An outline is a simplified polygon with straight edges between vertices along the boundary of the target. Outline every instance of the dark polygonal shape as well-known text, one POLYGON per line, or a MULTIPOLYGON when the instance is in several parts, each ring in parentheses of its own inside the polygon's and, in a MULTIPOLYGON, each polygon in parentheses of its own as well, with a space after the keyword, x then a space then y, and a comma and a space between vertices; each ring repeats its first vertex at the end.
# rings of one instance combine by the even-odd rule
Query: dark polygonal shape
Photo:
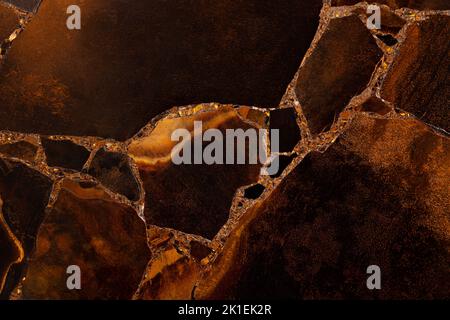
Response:
POLYGON ((112 191, 123 195, 132 201, 137 201, 140 197, 140 187, 134 175, 130 164, 130 160, 127 155, 116 152, 109 152, 102 148, 103 149, 98 150, 89 166, 88 173, 94 177, 112 191))
POLYGON ((373 37, 366 27, 356 15, 332 19, 309 57, 304 61, 304 65, 300 69, 296 87, 296 93, 312 134, 319 133, 330 128, 334 120, 349 102, 352 97, 362 92, 367 85, 375 68, 381 57, 382 53, 373 37))
POLYGON ((60 0, 42 2, 38 13, 14 43, 0 77, 0 129, 44 134, 85 135, 108 137, 123 140, 132 136, 152 118, 173 106, 214 101, 270 107, 277 106, 294 74, 315 33, 318 23, 322 0, 295 1, 224 0, 208 1, 180 0, 176 1, 148 0, 125 1, 121 0, 60 0), (70 5, 79 5, 82 11, 81 30, 68 30, 66 9, 70 5))
POLYGON ((47 160, 47 164, 51 167, 59 167, 79 171, 82 169, 86 161, 88 160, 90 153, 87 149, 69 140, 54 140, 43 137, 41 139, 47 160))
POLYGON ((449 106, 450 96, 450 74, 448 66, 450 65, 450 44, 448 36, 450 32, 450 17, 445 15, 434 15, 425 20, 411 25, 406 32, 407 36, 401 46, 391 67, 388 71, 381 90, 381 98, 393 103, 395 107, 411 113, 423 121, 450 132, 450 110, 449 106))
POLYGON ((291 152, 296 145, 300 142, 301 136, 300 129, 297 123, 297 116, 296 112, 294 108, 285 108, 281 109, 277 109, 270 112, 270 129, 279 129, 279 150, 272 150, 272 152, 291 152))
POLYGON ((27 276, 22 285, 22 299, 131 299, 141 280, 151 255, 147 243, 145 223, 132 208, 115 201, 101 188, 97 186, 84 186, 75 181, 65 180, 55 203, 49 211, 39 230, 36 243, 36 251, 29 263, 27 276), (70 265, 76 265, 80 267, 82 285, 80 290, 68 290, 66 282, 69 276, 66 271, 70 265))
POLYGON ((437 135, 418 120, 376 119, 359 114, 347 131, 324 153, 314 152, 308 155, 281 183, 269 198, 249 212, 227 241, 224 250, 211 271, 211 277, 207 277, 198 285, 195 298, 280 299, 448 299, 450 295, 450 235, 449 231, 450 193, 448 186, 450 179, 450 140, 437 135), (381 267, 382 290, 368 290, 366 283, 369 276, 366 271, 371 264, 381 267))
POLYGON ((263 185, 259 184, 256 184, 252 186, 245 189, 244 192, 244 197, 248 199, 258 199, 261 195, 264 192, 265 188, 263 185))

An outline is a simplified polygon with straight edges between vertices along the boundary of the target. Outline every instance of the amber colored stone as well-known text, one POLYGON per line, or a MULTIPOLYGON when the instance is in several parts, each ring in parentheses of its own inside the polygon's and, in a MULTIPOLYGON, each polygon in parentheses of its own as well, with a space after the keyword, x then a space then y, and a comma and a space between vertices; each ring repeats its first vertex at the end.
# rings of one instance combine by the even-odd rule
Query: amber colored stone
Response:
POLYGON ((145 279, 141 285, 140 289, 135 298, 143 300, 187 300, 191 299, 196 280, 199 278, 200 270, 199 264, 175 248, 171 244, 149 263, 145 279))
POLYGON ((382 98, 393 103, 395 107, 411 113, 423 121, 450 132, 450 115, 449 110, 450 92, 449 71, 447 67, 450 63, 448 34, 450 34, 450 17, 445 15, 432 15, 425 20, 410 25, 406 32, 406 38, 401 46, 393 64, 390 68, 382 85, 381 94, 382 98))
POLYGON ((438 135, 417 120, 391 119, 377 119, 362 115, 357 116, 350 126, 325 153, 312 152, 287 176, 269 198, 248 212, 227 241, 222 253, 214 264, 209 276, 200 282, 195 294, 196 299, 208 298, 271 299, 287 298, 310 299, 448 299, 450 295, 450 226, 449 222, 450 192, 448 185, 450 178, 450 142, 448 138, 438 135), (367 267, 375 264, 381 268, 382 290, 367 290, 367 267))
MULTIPOLYGON (((16 28, 18 28, 19 24, 19 20, 17 15, 14 11, 14 10, 10 8, 5 6, 1 1, 0 4, 0 44, 5 40, 9 38, 9 37, 16 28)), ((2 49, 0 53, 4 53, 2 49)))
MULTIPOLYGON (((33 251, 35 244, 36 235, 39 227, 44 217, 45 211, 49 198, 52 186, 51 180, 42 174, 28 166, 17 161, 0 158, 0 197, 3 202, 2 212, 4 221, 9 229, 21 245, 23 249, 25 257, 28 258, 33 251)), ((24 275, 24 262, 11 266, 2 292, 0 296, 6 298, 24 275)))
POLYGON ((41 139, 42 143, 45 153, 48 165, 52 167, 58 167, 80 171, 89 157, 90 153, 85 147, 78 145, 73 142, 69 140, 55 140, 49 139, 42 137, 41 139))
POLYGON ((319 40, 310 56, 306 58, 299 72, 295 90, 312 133, 316 134, 328 129, 353 96, 361 93, 368 84, 374 70, 382 55, 381 51, 378 47, 375 40, 356 14, 342 18, 336 18, 332 19, 319 40))
POLYGON ((276 107, 281 99, 313 37, 318 25, 322 0, 295 1, 291 0, 280 2, 252 0, 244 1, 219 0, 204 2, 182 0, 176 1, 134 0, 132 5, 122 0, 60 0, 42 2, 38 12, 12 46, 0 78, 0 129, 44 134, 85 135, 106 137, 122 140, 129 138, 154 117, 173 106, 215 101, 226 103, 276 107), (66 25, 68 5, 79 5, 82 11, 82 30, 69 30, 66 25), (17 114, 16 109, 24 110, 17 114))
POLYGON ((227 220, 232 200, 237 189, 242 186, 257 182, 260 171, 261 164, 235 164, 231 165, 215 164, 186 164, 174 165, 171 158, 171 150, 178 142, 171 141, 171 135, 174 130, 183 128, 192 132, 194 125, 194 121, 202 121, 204 131, 211 127, 221 130, 224 134, 226 129, 241 129, 246 130, 253 127, 241 119, 236 110, 229 106, 219 106, 218 111, 203 111, 190 116, 164 119, 159 122, 154 130, 131 143, 128 152, 138 166, 145 190, 145 215, 147 223, 163 227, 170 227, 188 233, 200 235, 210 239, 214 236, 227 220))
POLYGON ((145 224, 132 208, 117 202, 110 198, 101 187, 64 179, 57 200, 48 212, 39 230, 36 245, 36 250, 29 264, 26 278, 22 285, 22 299, 131 299, 136 290, 150 258, 150 251, 147 245, 145 224), (69 265, 79 265, 81 272, 81 290, 69 290, 66 285, 67 274, 66 270, 69 265))
POLYGON ((16 142, 10 143, 0 145, 0 153, 10 157, 18 158, 23 160, 32 161, 35 159, 38 147, 35 145, 26 141, 20 141, 16 142))
POLYGON ((130 160, 127 155, 116 152, 108 152, 103 148, 98 150, 89 166, 88 173, 97 179, 106 187, 112 191, 123 195, 132 201, 137 201, 140 197, 140 186, 135 177, 131 168, 130 160))

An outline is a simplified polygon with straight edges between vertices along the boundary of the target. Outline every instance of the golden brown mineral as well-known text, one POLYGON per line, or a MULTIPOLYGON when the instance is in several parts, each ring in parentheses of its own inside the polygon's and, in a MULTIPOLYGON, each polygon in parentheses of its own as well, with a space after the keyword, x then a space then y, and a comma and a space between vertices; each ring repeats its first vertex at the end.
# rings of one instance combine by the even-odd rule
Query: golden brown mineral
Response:
POLYGON ((448 0, 385 0, 361 2, 357 0, 258 0, 172 1, 150 0, 0 0, 0 299, 130 300, 273 299, 450 299, 450 119, 449 56, 450 8, 448 0), (371 284, 371 271, 378 271, 378 280, 371 284), (79 20, 79 25, 71 25, 71 19, 79 20))

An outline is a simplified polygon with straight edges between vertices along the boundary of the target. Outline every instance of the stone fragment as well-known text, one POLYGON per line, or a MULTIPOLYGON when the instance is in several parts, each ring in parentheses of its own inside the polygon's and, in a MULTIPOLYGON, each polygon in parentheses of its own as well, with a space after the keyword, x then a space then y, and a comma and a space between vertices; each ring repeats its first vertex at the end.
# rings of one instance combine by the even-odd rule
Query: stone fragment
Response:
POLYGON ((109 152, 102 148, 98 150, 89 166, 88 173, 97 179, 106 187, 116 193, 123 195, 132 201, 136 201, 140 199, 140 187, 132 170, 129 157, 125 154, 114 152, 109 152))
POLYGON ((22 299, 130 299, 137 289, 150 257, 150 251, 147 245, 146 230, 145 225, 133 209, 112 199, 101 187, 94 184, 65 179, 62 183, 60 192, 56 201, 48 211, 37 236, 36 252, 29 264, 26 278, 22 285, 22 299), (68 276, 66 269, 72 265, 80 266, 82 285, 80 290, 68 290, 66 283, 68 276))
POLYGON ((226 242, 224 250, 214 264, 209 276, 200 282, 194 298, 276 299, 448 299, 450 295, 450 191, 447 184, 450 179, 450 142, 448 138, 436 134, 419 121, 410 119, 378 119, 359 114, 350 126, 325 153, 314 152, 308 155, 281 183, 269 198, 247 213, 226 242), (366 283, 369 276, 366 272, 369 265, 376 265, 381 268, 382 290, 368 290, 366 283))
MULTIPOLYGON (((175 129, 186 129, 193 135, 194 121, 202 121, 203 131, 213 128, 218 129, 225 135, 225 129, 241 129, 246 130, 254 127, 242 120, 236 109, 230 106, 218 106, 218 110, 202 111, 190 115, 160 120, 152 131, 132 141, 128 149, 129 155, 133 158, 139 169, 146 193, 145 215, 147 223, 159 226, 173 228, 188 233, 200 235, 211 240, 228 218, 232 200, 237 189, 242 186, 254 183, 258 180, 261 164, 230 164, 186 164, 176 165, 172 162, 171 153, 179 141, 171 141, 171 136, 175 129)), ((248 139, 245 152, 248 156, 248 139)))
POLYGON ((444 15, 431 15, 424 21, 417 22, 409 25, 406 34, 406 38, 401 45, 394 62, 391 66, 382 85, 381 92, 382 98, 393 103, 395 107, 413 114, 422 121, 450 132, 450 110, 449 106, 450 96, 450 73, 447 66, 450 65, 450 45, 448 38, 450 31, 450 16, 444 15))
POLYGON ((259 198, 263 192, 264 192, 265 188, 263 185, 259 184, 255 184, 255 185, 249 187, 244 190, 244 196, 245 198, 254 200, 259 198))
POLYGON ((334 121, 349 102, 352 97, 362 92, 369 82, 376 66, 382 56, 382 52, 378 47, 375 40, 356 14, 341 18, 332 18, 310 56, 306 58, 299 72, 295 90, 311 132, 317 134, 330 128, 334 121))
POLYGON ((277 109, 270 112, 270 128, 271 130, 275 129, 279 130, 279 150, 275 150, 278 152, 291 152, 296 145, 300 141, 301 137, 300 129, 297 123, 297 114, 294 108, 285 108, 281 109, 277 109))
POLYGON ((318 25, 322 0, 272 2, 219 0, 204 2, 186 0, 172 1, 150 0, 136 0, 131 3, 121 0, 61 0, 42 2, 38 12, 21 35, 14 42, 0 76, 0 129, 49 135, 96 136, 125 140, 131 137, 155 116, 174 106, 216 101, 227 103, 276 107, 281 99, 313 37, 318 25), (82 11, 81 30, 69 30, 66 25, 67 9, 71 5, 78 5, 82 11))
POLYGON ((10 268, 13 265, 21 262, 23 258, 24 254, 22 246, 13 233, 10 229, 3 216, 2 210, 3 202, 1 198, 0 199, 0 261, 0 297, 2 296, 3 288, 10 268))
POLYGON ((57 167, 79 171, 82 169, 86 161, 88 160, 90 153, 85 147, 78 145, 73 142, 69 140, 54 140, 43 137, 41 139, 42 145, 44 149, 47 161, 47 164, 51 167, 57 167))
MULTIPOLYGON (((2 209, 3 219, 3 229, 12 232, 7 237, 23 249, 24 258, 29 259, 30 255, 34 250, 36 236, 40 225, 45 215, 45 209, 47 205, 52 187, 52 183, 50 179, 37 171, 26 165, 17 161, 0 158, 0 197, 3 203, 2 209)), ((7 298, 12 291, 24 275, 26 264, 26 259, 21 259, 22 262, 11 266, 4 282, 3 290, 0 294, 0 298, 7 298)))
POLYGON ((37 146, 31 143, 21 140, 23 141, 19 141, 0 145, 0 153, 4 155, 9 157, 13 157, 32 162, 35 159, 38 148, 37 146))

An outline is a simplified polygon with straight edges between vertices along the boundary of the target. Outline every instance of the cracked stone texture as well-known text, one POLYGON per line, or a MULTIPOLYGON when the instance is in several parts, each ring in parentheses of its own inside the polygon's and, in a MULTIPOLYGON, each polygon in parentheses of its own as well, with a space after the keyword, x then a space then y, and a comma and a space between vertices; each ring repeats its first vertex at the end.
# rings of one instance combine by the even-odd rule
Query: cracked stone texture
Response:
POLYGON ((231 298, 235 299, 282 298, 319 299, 365 298, 425 299, 450 297, 450 192, 448 188, 450 159, 450 143, 448 139, 438 135, 417 120, 378 119, 360 115, 353 122, 348 130, 324 153, 311 152, 287 177, 267 200, 254 207, 242 221, 228 240, 220 258, 214 265, 207 278, 200 283, 196 292, 196 298, 231 298), (366 267, 374 263, 382 268, 382 290, 369 291, 366 287, 366 267))
POLYGON ((424 21, 418 22, 409 26, 406 32, 406 38, 398 51, 396 59, 388 72, 381 89, 381 97, 393 103, 396 107, 409 112, 413 114, 423 121, 450 132, 450 74, 448 66, 450 65, 450 44, 448 40, 450 32, 450 17, 443 15, 433 15, 424 21))
POLYGON ((155 116, 173 106, 215 101, 229 103, 275 107, 282 97, 313 37, 318 24, 318 16, 321 6, 321 0, 265 2, 255 0, 237 1, 226 0, 202 2, 190 0, 173 1, 151 0, 135 0, 132 5, 121 0, 90 0, 86 1, 61 0, 57 1, 43 1, 38 12, 9 51, 8 60, 0 74, 0 129, 47 134, 86 135, 106 137, 122 140, 129 138, 155 116), (77 32, 66 28, 66 7, 76 4, 82 7, 82 29, 77 32))
MULTIPOLYGON (((36 237, 40 224, 44 218, 44 211, 50 195, 52 184, 50 179, 39 172, 24 164, 17 161, 0 158, 0 197, 3 202, 3 219, 8 225, 14 236, 20 243, 23 249, 25 257, 28 259, 34 249, 36 237)), ((17 282, 23 277, 26 265, 23 263, 12 265, 2 291, 0 291, 0 297, 7 297, 14 287, 17 282)))
POLYGON ((295 89, 299 101, 309 126, 311 133, 316 134, 328 129, 353 96, 359 94, 365 89, 369 82, 377 64, 382 56, 382 52, 378 47, 372 35, 356 14, 347 17, 331 19, 310 56, 307 57, 300 69, 295 89))
MULTIPOLYGON (((382 1, 382 29, 368 31, 363 22, 366 4, 337 8, 324 7, 318 30, 320 1, 162 1, 45 0, 38 12, 23 20, 24 29, 12 43, 3 42, 0 81, 0 299, 83 299, 342 298, 368 299, 449 298, 449 169, 448 102, 448 12, 390 11, 402 7, 425 9, 448 8, 448 1, 382 1), (173 129, 186 128, 192 133, 194 120, 202 120, 204 128, 277 128, 281 130, 280 172, 270 177, 259 176, 260 165, 174 165, 169 156, 176 143, 170 140, 173 129), (67 5, 79 3, 82 8, 82 31, 68 31, 65 26, 67 5), (73 264, 81 265, 83 291, 66 290, 66 267, 73 264), (382 291, 369 291, 365 286, 370 263, 382 266, 382 291), (316 39, 299 67, 317 29, 316 39), (342 109, 364 89, 364 94, 352 100, 350 108, 342 109)), ((0 4, 0 34, 6 39, 17 26, 17 12, 0 4)), ((39 1, 8 1, 31 13, 39 1)), ((352 4, 352 0, 335 0, 333 4, 352 4)))
POLYGON ((150 264, 146 274, 146 279, 142 284, 136 298, 143 300, 184 300, 191 299, 192 289, 200 274, 200 266, 196 261, 173 246, 169 246, 162 251, 159 256, 154 258, 150 264))
POLYGON ((22 284, 22 299, 131 299, 137 288, 150 257, 150 251, 147 245, 146 231, 144 223, 132 208, 115 202, 102 188, 88 183, 66 180, 62 184, 61 190, 55 203, 48 211, 37 236, 36 251, 29 263, 27 277, 22 284), (66 283, 67 278, 66 269, 68 265, 79 265, 82 271, 82 290, 67 290, 66 283))
POLYGON ((162 120, 150 134, 135 140, 129 147, 129 154, 135 161, 139 169, 146 193, 145 202, 145 216, 148 223, 163 227, 169 227, 185 232, 199 235, 212 239, 228 218, 231 202, 236 191, 239 187, 253 183, 257 181, 260 169, 260 164, 231 165, 207 164, 190 165, 186 164, 176 165, 171 162, 171 150, 177 142, 172 142, 170 138, 173 130, 183 128, 187 129, 193 134, 194 121, 203 121, 203 130, 210 128, 218 129, 223 133, 228 129, 241 129, 245 130, 255 127, 243 121, 236 110, 229 106, 220 106, 219 111, 200 112, 193 115, 179 118, 162 120))

